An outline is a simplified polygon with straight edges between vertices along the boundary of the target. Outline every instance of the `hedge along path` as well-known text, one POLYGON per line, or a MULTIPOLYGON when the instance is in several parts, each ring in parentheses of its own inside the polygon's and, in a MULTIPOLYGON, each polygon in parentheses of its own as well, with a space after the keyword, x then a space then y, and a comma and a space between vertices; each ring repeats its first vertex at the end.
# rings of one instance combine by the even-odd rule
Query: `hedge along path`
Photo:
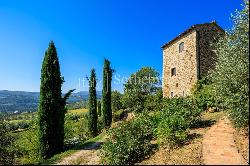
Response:
POLYGON ((224 117, 221 119, 214 125, 209 129, 203 138, 203 149, 202 149, 204 164, 207 165, 248 165, 244 158, 240 155, 235 144, 233 135, 234 131, 234 129, 231 124, 228 118, 224 117))

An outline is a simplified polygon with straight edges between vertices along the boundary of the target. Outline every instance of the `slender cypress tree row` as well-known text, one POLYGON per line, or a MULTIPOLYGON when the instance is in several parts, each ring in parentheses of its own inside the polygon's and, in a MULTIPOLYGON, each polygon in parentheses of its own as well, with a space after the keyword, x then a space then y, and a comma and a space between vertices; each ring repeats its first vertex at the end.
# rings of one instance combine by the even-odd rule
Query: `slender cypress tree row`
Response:
POLYGON ((101 107, 101 101, 98 101, 97 105, 98 111, 98 116, 100 117, 102 115, 101 110, 102 112, 101 107))
POLYGON ((59 62, 55 45, 54 45, 53 41, 51 41, 45 55, 42 66, 41 75, 40 95, 38 115, 39 119, 38 123, 39 127, 39 150, 41 158, 48 158, 61 151, 63 147, 64 143, 64 126, 65 108, 66 100, 74 90, 70 90, 62 99, 61 94, 61 86, 64 81, 62 77, 61 78, 60 67, 59 62))
POLYGON ((89 113, 88 124, 89 130, 92 136, 96 136, 97 134, 97 117, 98 119, 97 110, 97 105, 96 88, 96 76, 95 71, 93 68, 91 71, 91 75, 89 81, 89 113))
POLYGON ((111 100, 111 84, 113 71, 110 66, 110 61, 106 59, 104 60, 103 77, 103 82, 102 99, 102 109, 104 125, 106 127, 110 127, 110 126, 112 122, 112 117, 111 100))

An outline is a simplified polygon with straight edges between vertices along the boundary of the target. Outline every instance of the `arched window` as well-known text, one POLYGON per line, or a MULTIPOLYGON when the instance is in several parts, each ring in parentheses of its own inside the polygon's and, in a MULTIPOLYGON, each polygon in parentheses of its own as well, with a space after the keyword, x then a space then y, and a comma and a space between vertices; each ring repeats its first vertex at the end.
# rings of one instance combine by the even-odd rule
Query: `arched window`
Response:
POLYGON ((179 52, 180 54, 183 50, 184 52, 184 42, 181 42, 179 45, 179 52))

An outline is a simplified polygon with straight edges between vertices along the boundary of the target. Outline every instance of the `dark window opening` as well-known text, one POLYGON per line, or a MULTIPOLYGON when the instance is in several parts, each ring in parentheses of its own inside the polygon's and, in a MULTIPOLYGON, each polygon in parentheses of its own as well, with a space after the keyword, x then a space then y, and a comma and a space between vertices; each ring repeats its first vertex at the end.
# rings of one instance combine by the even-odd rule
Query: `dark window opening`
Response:
POLYGON ((174 92, 171 92, 171 96, 172 98, 174 94, 172 93, 174 92))
POLYGON ((171 76, 176 76, 176 68, 172 68, 171 71, 171 76))
POLYGON ((180 54, 183 50, 184 52, 184 42, 181 42, 179 45, 179 52, 180 54))

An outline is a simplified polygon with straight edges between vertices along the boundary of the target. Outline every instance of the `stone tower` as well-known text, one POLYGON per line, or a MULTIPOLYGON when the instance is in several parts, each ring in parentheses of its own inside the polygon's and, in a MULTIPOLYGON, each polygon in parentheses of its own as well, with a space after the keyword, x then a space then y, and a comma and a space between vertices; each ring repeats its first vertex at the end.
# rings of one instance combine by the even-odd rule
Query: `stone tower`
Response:
POLYGON ((216 58, 211 45, 212 43, 216 42, 220 36, 224 34, 224 30, 214 21, 210 23, 198 24, 192 26, 188 29, 176 37, 172 40, 162 46, 163 54, 163 97, 185 96, 190 95, 191 91, 197 80, 201 78, 207 74, 209 70, 214 68, 216 58))

